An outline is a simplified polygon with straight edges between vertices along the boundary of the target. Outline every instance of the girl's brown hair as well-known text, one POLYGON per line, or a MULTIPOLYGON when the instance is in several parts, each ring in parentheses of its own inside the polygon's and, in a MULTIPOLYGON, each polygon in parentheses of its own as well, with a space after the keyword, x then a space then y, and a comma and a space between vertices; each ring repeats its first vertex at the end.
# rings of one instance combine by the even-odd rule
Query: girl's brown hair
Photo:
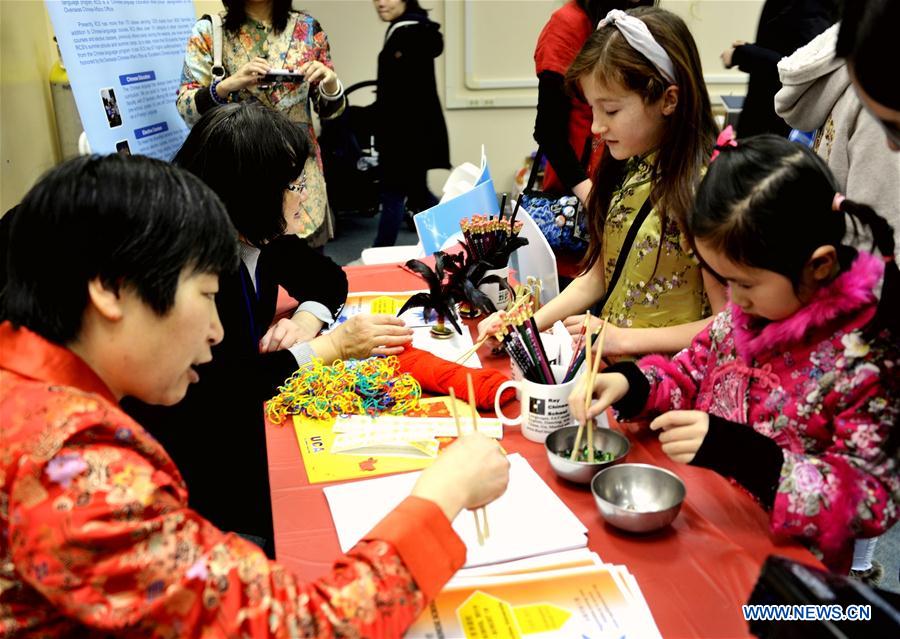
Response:
MULTIPOLYGON (((696 185, 713 149, 717 133, 696 44, 684 21, 676 15, 663 9, 647 7, 630 10, 629 14, 642 20, 672 61, 679 90, 676 108, 670 116, 653 165, 653 203, 660 215, 672 215, 684 232, 696 185)), ((593 32, 568 70, 566 80, 569 91, 581 95, 580 80, 590 74, 600 83, 609 86, 617 85, 639 94, 648 105, 661 99, 669 83, 645 56, 632 47, 614 25, 608 25, 593 32)), ((625 162, 614 159, 606 148, 593 179, 593 186, 588 204, 590 242, 582 264, 584 271, 591 269, 600 259, 604 224, 615 190, 621 186, 625 171, 625 162)))

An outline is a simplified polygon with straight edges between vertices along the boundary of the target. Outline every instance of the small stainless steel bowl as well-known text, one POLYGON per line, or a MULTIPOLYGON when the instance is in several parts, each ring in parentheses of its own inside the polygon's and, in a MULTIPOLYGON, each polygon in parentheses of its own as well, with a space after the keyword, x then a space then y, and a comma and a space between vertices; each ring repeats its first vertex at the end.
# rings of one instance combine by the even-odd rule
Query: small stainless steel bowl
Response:
MULTIPOLYGON (((578 429, 577 425, 559 429, 550 434, 545 441, 545 447, 550 464, 555 473, 563 478, 576 483, 588 484, 597 472, 621 461, 630 452, 630 442, 626 437, 615 431, 605 428, 595 428, 593 435, 593 443, 595 450, 613 453, 613 461, 591 463, 578 461, 572 461, 563 455, 563 451, 572 448, 578 429)), ((582 443, 586 444, 586 434, 583 434, 582 443)))
POLYGON ((659 529, 671 523, 678 514, 686 494, 686 488, 681 479, 670 471, 648 464, 627 463, 604 469, 595 475, 591 482, 591 490, 598 508, 603 518, 612 525, 633 532, 647 532, 659 529))

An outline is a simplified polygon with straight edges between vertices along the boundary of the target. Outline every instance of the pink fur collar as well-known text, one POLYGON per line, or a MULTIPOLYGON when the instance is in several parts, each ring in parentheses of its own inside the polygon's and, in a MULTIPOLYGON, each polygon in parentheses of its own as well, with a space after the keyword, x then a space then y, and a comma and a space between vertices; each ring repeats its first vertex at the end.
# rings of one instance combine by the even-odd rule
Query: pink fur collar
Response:
POLYGON ((874 288, 883 276, 884 264, 882 260, 866 252, 860 252, 849 269, 819 291, 811 302, 786 319, 766 324, 761 330, 752 325, 759 320, 746 314, 732 302, 728 304, 732 316, 734 341, 738 352, 743 359, 749 361, 765 351, 780 346, 798 341, 811 330, 821 327, 838 317, 858 310, 876 299, 874 288))

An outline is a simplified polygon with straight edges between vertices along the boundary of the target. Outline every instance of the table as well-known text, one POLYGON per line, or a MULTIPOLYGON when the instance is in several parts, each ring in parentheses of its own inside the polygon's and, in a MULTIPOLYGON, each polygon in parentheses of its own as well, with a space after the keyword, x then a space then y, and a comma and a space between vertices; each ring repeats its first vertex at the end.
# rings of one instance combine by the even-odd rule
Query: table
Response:
MULTIPOLYGON (((625 564, 636 577, 663 637, 749 637, 740 606, 747 602, 765 558, 770 554, 779 554, 814 566, 823 567, 809 551, 791 539, 773 537, 768 528, 768 515, 744 490, 712 471, 674 463, 662 452, 654 434, 629 435, 633 447, 626 461, 650 463, 674 471, 687 485, 687 496, 678 517, 669 528, 645 535, 632 535, 607 525, 598 513, 589 489, 559 479, 550 468, 543 446, 524 439, 517 428, 506 427, 503 444, 506 451, 520 453, 589 530, 588 547, 608 563, 625 564)), ((309 485, 292 427, 267 425, 267 441, 277 560, 307 581, 325 574, 341 551, 322 489, 328 484, 309 485)), ((351 291, 397 291, 421 288, 421 280, 394 265, 346 267, 351 291)), ((508 370, 506 357, 492 357, 484 347, 479 353, 483 365, 508 370)))

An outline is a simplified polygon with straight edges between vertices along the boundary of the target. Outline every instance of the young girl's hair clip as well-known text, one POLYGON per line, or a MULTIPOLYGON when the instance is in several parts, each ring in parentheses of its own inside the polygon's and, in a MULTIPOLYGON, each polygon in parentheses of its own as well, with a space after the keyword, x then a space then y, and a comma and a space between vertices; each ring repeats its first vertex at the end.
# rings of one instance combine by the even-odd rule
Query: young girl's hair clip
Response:
POLYGON ((710 158, 710 162, 713 162, 718 156, 721 151, 728 147, 737 147, 738 145, 733 127, 732 125, 729 125, 719 133, 714 150, 710 158))
POLYGON ((833 199, 832 204, 832 210, 836 212, 840 212, 842 204, 846 200, 846 196, 839 192, 836 192, 833 199))

